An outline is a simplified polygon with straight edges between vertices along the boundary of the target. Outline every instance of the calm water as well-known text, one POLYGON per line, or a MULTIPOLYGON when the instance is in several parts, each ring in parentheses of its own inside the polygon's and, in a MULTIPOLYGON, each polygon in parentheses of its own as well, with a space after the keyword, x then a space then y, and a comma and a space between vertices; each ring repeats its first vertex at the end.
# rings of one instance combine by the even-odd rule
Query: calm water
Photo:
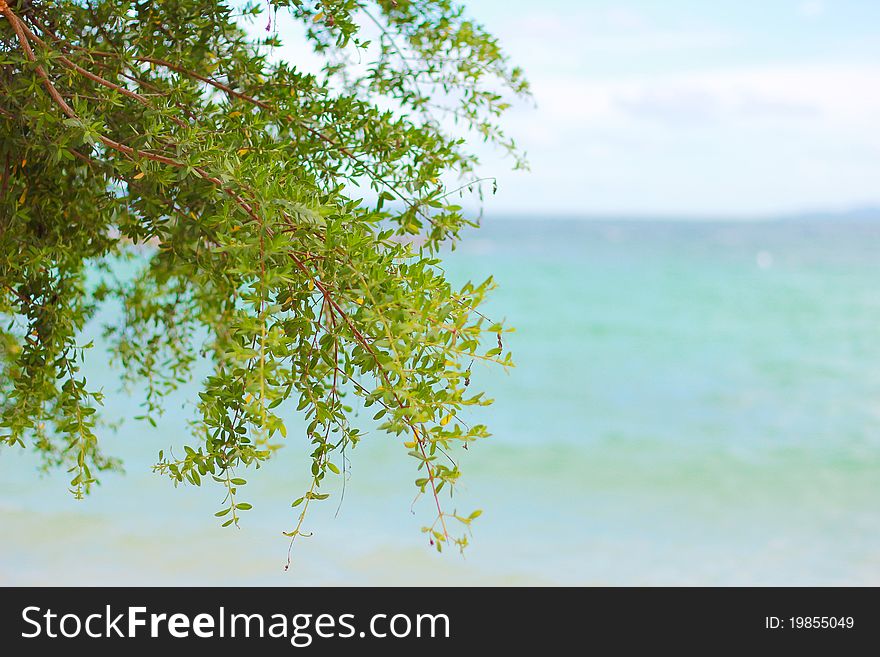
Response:
MULTIPOLYGON (((447 261, 449 274, 461 280, 495 274, 501 285, 487 312, 518 327, 507 341, 519 366, 509 374, 475 368, 474 378, 498 399, 483 415, 496 435, 462 455, 465 478, 457 503, 460 509, 484 508, 466 556, 434 554, 418 530, 431 513, 425 500, 410 511, 413 473, 409 460, 393 440, 375 433, 352 453, 352 472, 340 510, 332 497, 310 517, 315 537, 297 545, 292 572, 282 573, 287 544, 280 532, 292 525, 290 503, 306 487, 305 447, 291 424, 289 445, 277 460, 250 477, 248 500, 255 505, 240 531, 220 529, 212 516, 221 497, 219 489, 176 489, 148 470, 158 450, 185 441, 183 394, 157 430, 131 423, 107 441, 109 450, 126 458, 127 475, 110 475, 85 503, 68 499, 63 476, 35 477, 35 460, 19 451, 0 451, 0 583, 8 584, 874 584, 880 578, 880 223, 636 223, 496 221, 474 235, 447 261)), ((113 376, 98 352, 89 366, 89 377, 113 389, 113 376)), ((136 402, 113 394, 107 402, 115 415, 135 414, 136 402)))

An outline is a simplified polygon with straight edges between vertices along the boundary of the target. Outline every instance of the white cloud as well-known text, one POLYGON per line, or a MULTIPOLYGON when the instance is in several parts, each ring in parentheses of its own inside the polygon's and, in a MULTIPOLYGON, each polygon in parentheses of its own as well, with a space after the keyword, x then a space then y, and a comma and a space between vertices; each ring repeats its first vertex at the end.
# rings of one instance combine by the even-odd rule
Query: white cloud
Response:
POLYGON ((537 79, 533 85, 540 111, 561 130, 573 127, 562 125, 559 121, 573 120, 624 119, 631 116, 678 124, 694 118, 722 120, 743 119, 801 118, 829 124, 848 125, 860 122, 873 125, 880 112, 880 66, 855 68, 803 65, 782 67, 748 68, 668 75, 644 76, 619 80, 593 79, 583 76, 550 76, 537 79))
POLYGON ((801 16, 812 19, 820 16, 824 14, 826 8, 823 0, 808 0, 808 1, 801 3, 798 8, 798 12, 801 16))
POLYGON ((855 69, 842 67, 802 65, 797 66, 720 71, 655 78, 629 83, 620 88, 608 87, 607 92, 611 95, 613 105, 624 111, 634 106, 640 109, 639 114, 661 120, 670 119, 676 110, 684 117, 695 116, 718 119, 809 119, 818 123, 843 126, 855 122, 873 126, 880 111, 880 88, 877 84, 880 67, 855 69))
POLYGON ((486 166, 493 174, 501 171, 501 190, 496 209, 533 206, 536 198, 546 199, 547 208, 564 212, 757 214, 880 201, 880 131, 875 130, 880 112, 880 67, 798 65, 748 68, 606 80, 574 75, 545 76, 533 81, 539 110, 519 110, 510 118, 509 130, 530 153, 533 172, 528 176, 503 175, 505 163, 489 159, 486 166))

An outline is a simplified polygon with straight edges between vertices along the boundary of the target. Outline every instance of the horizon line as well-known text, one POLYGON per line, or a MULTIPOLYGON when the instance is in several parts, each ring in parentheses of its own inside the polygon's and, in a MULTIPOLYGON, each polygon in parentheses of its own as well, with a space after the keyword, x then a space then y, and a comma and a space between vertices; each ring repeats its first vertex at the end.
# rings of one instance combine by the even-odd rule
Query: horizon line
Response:
POLYGON ((843 221, 847 220, 868 221, 880 220, 880 207, 861 207, 838 211, 830 210, 819 210, 757 214, 723 214, 679 213, 665 212, 653 214, 645 212, 606 212, 590 211, 581 213, 560 211, 485 211, 478 221, 533 221, 537 220, 598 222, 603 221, 628 222, 723 222, 758 223, 762 222, 834 220, 843 221))

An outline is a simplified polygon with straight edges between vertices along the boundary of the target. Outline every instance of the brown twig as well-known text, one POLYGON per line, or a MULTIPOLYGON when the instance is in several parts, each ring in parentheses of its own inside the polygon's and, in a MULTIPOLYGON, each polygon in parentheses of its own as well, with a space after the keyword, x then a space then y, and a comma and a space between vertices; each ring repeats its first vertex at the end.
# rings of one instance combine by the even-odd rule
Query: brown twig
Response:
MULTIPOLYGON (((348 315, 330 295, 327 289, 319 279, 313 278, 311 273, 308 269, 293 253, 288 254, 293 260, 296 266, 314 281, 316 286, 331 307, 338 312, 345 321, 357 341, 373 356, 382 377, 392 394, 399 408, 407 407, 393 389, 393 386, 387 373, 379 364, 378 358, 372 346, 354 324, 348 315)), ((430 485, 437 509, 439 519, 443 528, 444 536, 448 538, 448 532, 445 521, 445 514, 442 510, 436 485, 433 469, 429 461, 424 447, 425 441, 424 437, 408 419, 403 420, 412 431, 426 466, 430 485)))

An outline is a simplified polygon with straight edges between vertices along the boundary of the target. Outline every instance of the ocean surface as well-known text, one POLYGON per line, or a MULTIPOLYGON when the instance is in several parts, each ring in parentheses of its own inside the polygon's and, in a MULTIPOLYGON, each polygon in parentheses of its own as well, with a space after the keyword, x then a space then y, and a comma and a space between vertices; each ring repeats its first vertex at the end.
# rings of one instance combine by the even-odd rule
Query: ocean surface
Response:
MULTIPOLYGON (((500 285, 485 314, 506 319, 518 330, 506 339, 518 366, 509 373, 474 367, 473 384, 490 391, 497 404, 472 416, 488 423, 495 436, 462 453, 463 481, 452 507, 484 509, 465 554, 434 552, 418 529, 432 517, 428 499, 411 507, 415 472, 397 441, 373 431, 351 454, 351 470, 341 507, 339 478, 330 501, 315 505, 306 526, 315 536, 296 544, 292 569, 284 573, 288 540, 280 534, 295 522, 290 503, 307 487, 307 450, 298 421, 291 421, 287 446, 272 463, 250 475, 245 498, 254 505, 239 530, 222 529, 214 516, 223 493, 212 486, 176 489, 149 469, 159 450, 187 441, 185 399, 197 388, 183 390, 157 428, 131 421, 106 438, 107 450, 124 458, 127 473, 106 475, 88 500, 76 503, 66 491, 64 473, 37 475, 37 460, 21 450, 0 449, 0 584, 79 585, 217 584, 298 586, 319 584, 632 585, 880 585, 880 222, 609 222, 549 220, 488 220, 448 257, 446 270, 458 282, 494 274, 500 285)), ((99 349, 91 354, 86 376, 104 385, 111 417, 137 415, 137 400, 116 391, 115 374, 99 349)))

